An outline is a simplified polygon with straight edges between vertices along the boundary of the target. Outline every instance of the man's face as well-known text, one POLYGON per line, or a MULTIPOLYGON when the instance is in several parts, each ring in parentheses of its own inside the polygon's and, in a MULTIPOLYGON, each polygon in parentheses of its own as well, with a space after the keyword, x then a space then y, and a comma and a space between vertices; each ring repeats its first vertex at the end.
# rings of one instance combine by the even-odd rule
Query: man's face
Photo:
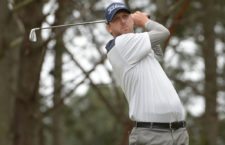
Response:
POLYGON ((129 13, 125 11, 119 11, 119 13, 118 11, 114 17, 113 17, 112 21, 108 23, 107 28, 107 29, 114 37, 119 36, 119 35, 133 32, 134 23, 132 18, 130 14, 131 13, 129 13))

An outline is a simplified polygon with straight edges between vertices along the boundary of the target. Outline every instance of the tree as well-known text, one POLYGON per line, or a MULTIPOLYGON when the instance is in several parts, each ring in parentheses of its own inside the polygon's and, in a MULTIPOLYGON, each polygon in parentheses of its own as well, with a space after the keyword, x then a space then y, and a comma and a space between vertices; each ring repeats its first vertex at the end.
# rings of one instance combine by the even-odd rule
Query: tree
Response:
MULTIPOLYGON (((55 56, 53 76, 54 80, 54 92, 53 101, 54 105, 58 105, 57 104, 60 100, 62 97, 63 86, 62 82, 62 78, 63 56, 63 51, 65 48, 62 35, 60 35, 60 36, 56 38, 56 43, 54 48, 55 52, 55 56)), ((62 114, 63 114, 62 109, 63 105, 60 106, 55 108, 57 109, 52 113, 52 125, 53 145, 60 145, 64 144, 65 140, 64 121, 62 114)), ((69 15, 71 15, 72 9, 72 3, 69 1, 62 0, 58 0, 58 3, 59 7, 57 10, 55 15, 56 19, 54 25, 59 25, 64 23, 69 15), (67 11, 63 10, 66 9, 67 9, 67 11)), ((56 34, 61 33, 66 30, 60 29, 55 29, 54 31, 56 34)))
POLYGON ((35 26, 39 26, 44 18, 42 11, 41 12, 44 2, 42 1, 33 1, 26 3, 22 3, 19 1, 15 1, 13 8, 14 13, 17 15, 20 22, 24 27, 24 32, 21 34, 22 40, 18 45, 19 53, 18 68, 17 72, 18 72, 17 84, 17 89, 14 95, 15 100, 13 122, 13 127, 12 125, 13 133, 13 145, 38 145, 38 132, 40 125, 40 121, 38 116, 40 115, 39 108, 39 81, 41 68, 43 60, 45 53, 45 45, 41 45, 41 40, 40 43, 34 44, 30 43, 28 38, 30 30, 35 26))
POLYGON ((12 116, 13 116, 14 98, 15 92, 17 88, 17 76, 18 62, 19 55, 18 46, 15 45, 15 42, 18 41, 19 36, 21 32, 20 29, 17 29, 17 25, 16 20, 12 12, 8 7, 8 2, 6 1, 0 1, 0 10, 1 8, 0 17, 0 31, 1 29, 0 38, 0 144, 11 144, 12 140, 12 131, 11 133, 12 128, 10 128, 12 116), (11 33, 12 30, 15 33, 11 33))

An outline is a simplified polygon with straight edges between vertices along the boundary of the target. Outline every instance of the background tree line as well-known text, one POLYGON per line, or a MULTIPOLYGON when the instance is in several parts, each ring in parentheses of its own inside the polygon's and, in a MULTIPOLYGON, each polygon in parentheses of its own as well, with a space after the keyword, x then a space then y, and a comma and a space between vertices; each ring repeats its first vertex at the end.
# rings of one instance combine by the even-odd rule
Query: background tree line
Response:
MULTIPOLYGON (((34 43, 30 42, 28 38, 31 28, 37 27, 104 19, 104 8, 112 1, 108 0, 91 1, 81 0, 0 0, 0 127, 0 145, 7 145, 91 145, 126 145, 128 140, 129 132, 133 124, 127 116, 128 107, 123 94, 117 85, 106 57, 104 46, 111 37, 106 31, 104 24, 98 24, 43 31, 37 31, 38 42, 34 43)), ((171 35, 163 45, 164 55, 162 65, 175 86, 187 110, 187 119, 191 145, 225 145, 225 42, 225 0, 146 0, 141 1, 129 0, 123 1, 134 11, 138 10, 150 13, 152 19, 157 21, 169 28, 171 35), (200 106, 203 111, 198 114, 193 105, 200 100, 204 104, 200 106)))

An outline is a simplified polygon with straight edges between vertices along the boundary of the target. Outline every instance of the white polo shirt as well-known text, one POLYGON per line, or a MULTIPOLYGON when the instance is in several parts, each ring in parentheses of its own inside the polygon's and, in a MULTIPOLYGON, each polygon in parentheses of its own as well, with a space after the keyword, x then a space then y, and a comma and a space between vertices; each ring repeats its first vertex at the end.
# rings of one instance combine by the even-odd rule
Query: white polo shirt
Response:
POLYGON ((114 74, 125 95, 129 105, 129 115, 130 119, 134 121, 157 122, 168 122, 179 121, 184 120, 184 109, 182 104, 177 93, 174 88, 171 82, 166 75, 161 66, 155 57, 153 49, 151 48, 150 37, 148 32, 144 32, 142 33, 134 33, 124 34, 117 37, 109 42, 106 47, 108 51, 107 56, 112 66, 114 74))

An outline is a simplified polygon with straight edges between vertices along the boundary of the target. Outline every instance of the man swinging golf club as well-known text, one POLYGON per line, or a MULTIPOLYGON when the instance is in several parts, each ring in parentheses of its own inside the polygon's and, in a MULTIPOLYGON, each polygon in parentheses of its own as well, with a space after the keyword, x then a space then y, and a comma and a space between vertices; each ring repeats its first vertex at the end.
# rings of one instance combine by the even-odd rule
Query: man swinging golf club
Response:
POLYGON ((108 42, 106 46, 107 52, 107 56, 112 66, 115 76, 125 95, 129 105, 129 118, 135 122, 135 126, 132 131, 129 137, 129 145, 189 145, 189 138, 186 128, 184 109, 179 97, 172 84, 166 75, 156 58, 162 55, 159 44, 165 40, 170 34, 167 28, 156 22, 148 18, 146 14, 138 11, 133 13, 122 3, 111 3, 105 10, 105 18, 107 22, 106 26, 108 31, 114 38, 108 42), (140 27, 148 31, 141 33, 134 33, 134 27, 140 27))

